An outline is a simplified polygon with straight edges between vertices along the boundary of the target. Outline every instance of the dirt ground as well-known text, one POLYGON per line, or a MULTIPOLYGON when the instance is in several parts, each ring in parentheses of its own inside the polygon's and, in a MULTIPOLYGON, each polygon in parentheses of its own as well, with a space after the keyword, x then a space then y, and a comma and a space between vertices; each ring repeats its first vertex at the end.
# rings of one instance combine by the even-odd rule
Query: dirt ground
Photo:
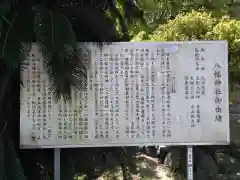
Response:
MULTIPOLYGON (((145 155, 140 155, 136 158, 138 159, 137 165, 138 169, 137 170, 137 174, 132 175, 133 179, 136 180, 180 180, 182 179, 180 178, 173 177, 173 175, 168 168, 158 164, 158 162, 157 158, 153 158, 145 155)), ((113 172, 106 172, 97 180, 123 180, 122 173, 120 167, 119 168, 117 171, 113 172)))

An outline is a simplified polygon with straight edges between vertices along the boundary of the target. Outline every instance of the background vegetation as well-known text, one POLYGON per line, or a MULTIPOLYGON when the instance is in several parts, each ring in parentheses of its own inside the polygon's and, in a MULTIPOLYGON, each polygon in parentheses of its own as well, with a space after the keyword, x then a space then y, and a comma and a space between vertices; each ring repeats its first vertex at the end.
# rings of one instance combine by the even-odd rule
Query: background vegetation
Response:
MULTIPOLYGON (((149 0, 111 0, 2 0, 0 4, 0 104, 0 180, 32 180, 53 179, 53 150, 19 150, 19 89, 21 84, 19 72, 24 67, 22 51, 29 49, 29 43, 22 47, 23 42, 37 42, 41 48, 46 58, 44 62, 51 81, 56 98, 62 96, 69 98, 71 85, 83 88, 86 73, 84 56, 77 56, 77 53, 84 54, 84 48, 76 49, 76 42, 81 41, 90 42, 99 42, 99 47, 103 43, 115 41, 160 41, 205 39, 214 40, 228 40, 229 46, 229 62, 230 88, 239 81, 240 73, 239 69, 240 61, 240 2, 236 0, 149 0)), ((105 173, 105 179, 114 179, 113 175, 108 177, 105 172, 120 172, 125 180, 133 179, 133 174, 139 174, 146 179, 160 179, 152 169, 157 167, 148 167, 138 166, 143 161, 152 157, 167 165, 171 170, 185 176, 186 168, 186 147, 171 147, 162 149, 159 156, 156 147, 120 147, 118 148, 99 148, 63 149, 61 153, 61 176, 63 180, 70 180, 82 177, 82 179, 96 179, 105 173)), ((231 145, 226 147, 208 146, 195 148, 195 164, 194 171, 197 178, 202 179, 235 179, 239 177, 235 174, 240 171, 240 153, 237 138, 240 137, 237 123, 232 123, 231 127, 233 140, 231 145)), ((231 119, 240 120, 240 111, 230 105, 231 119)), ((234 103, 234 94, 231 89, 231 99, 234 103)))

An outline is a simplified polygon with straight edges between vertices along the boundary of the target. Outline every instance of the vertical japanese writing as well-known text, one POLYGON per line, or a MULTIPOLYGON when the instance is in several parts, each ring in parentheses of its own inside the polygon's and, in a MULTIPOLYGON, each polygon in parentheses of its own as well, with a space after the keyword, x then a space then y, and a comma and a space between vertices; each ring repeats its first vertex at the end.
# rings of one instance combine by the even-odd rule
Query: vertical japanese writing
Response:
POLYGON ((130 61, 128 56, 125 56, 123 55, 126 54, 128 51, 129 50, 125 48, 124 50, 124 54, 121 52, 120 56, 123 57, 123 56, 125 57, 122 59, 124 74, 124 88, 125 86, 124 92, 125 97, 124 99, 125 107, 124 112, 125 110, 125 118, 126 122, 125 131, 128 138, 132 137, 134 125, 129 122, 132 121, 130 113, 132 113, 130 109, 129 111, 130 105, 130 101, 131 103, 130 97, 133 95, 129 93, 129 91, 131 87, 129 80, 130 76, 132 75, 129 70, 129 67, 131 63, 132 59, 130 61))
POLYGON ((167 92, 167 99, 166 103, 167 109, 167 137, 171 137, 171 113, 170 100, 171 102, 170 92, 167 92))
MULTIPOLYGON (((88 94, 86 92, 76 93, 76 97, 78 97, 77 101, 81 100, 78 104, 76 108, 76 109, 73 114, 77 113, 76 116, 75 131, 75 135, 78 137, 75 139, 87 139, 88 137, 88 123, 87 112, 87 108, 86 99, 88 98, 88 94)), ((94 73, 94 70, 93 71, 94 73)), ((96 131, 96 128, 95 129, 96 131)))
POLYGON ((136 114, 136 124, 137 138, 141 137, 140 136, 140 118, 141 116, 140 111, 141 113, 140 108, 140 87, 138 81, 136 84, 136 112, 135 110, 136 114))
POLYGON ((73 118, 72 109, 72 105, 71 107, 69 103, 68 108, 67 116, 68 122, 68 139, 71 140, 72 140, 73 136, 73 132, 72 134, 73 130, 73 118))
POLYGON ((68 122, 67 115, 68 109, 67 111, 67 106, 63 106, 63 139, 66 140, 68 139, 68 122))
POLYGON ((222 78, 221 70, 221 66, 217 63, 215 63, 214 72, 214 83, 215 87, 214 91, 215 99, 215 115, 216 113, 215 117, 215 121, 218 122, 222 122, 223 115, 222 114, 222 103, 223 99, 222 94, 222 82, 221 78, 222 78))
POLYGON ((205 50, 205 49, 201 47, 202 48, 195 48, 194 54, 195 56, 196 67, 196 71, 205 71, 205 67, 204 67, 203 63, 205 60, 204 54, 205 50))
MULTIPOLYGON (((87 92, 86 94, 83 93, 76 93, 76 104, 79 98, 80 99, 81 99, 83 95, 86 100, 87 98, 89 102, 90 101, 93 107, 91 110, 92 110, 92 114, 95 116, 97 116, 97 104, 98 98, 97 100, 98 85, 100 85, 96 81, 98 75, 97 66, 97 62, 92 60, 91 57, 95 57, 96 53, 97 53, 96 49, 90 49, 89 52, 89 59, 91 67, 91 70, 88 71, 88 86, 89 90, 88 90, 91 94, 92 97, 89 97, 87 92)), ((87 107, 88 102, 84 101, 84 103, 78 103, 82 107, 78 107, 77 105, 77 109, 74 110, 75 133, 76 139, 80 138, 79 129, 81 128, 80 123, 80 116, 81 110, 87 111, 88 105, 87 107)), ((87 127, 87 129, 84 129, 87 131, 86 134, 85 138, 88 138, 88 126, 87 127)), ((94 134, 94 138, 96 138, 96 127, 95 125, 94 131, 95 135, 94 134)), ((88 120, 88 116, 87 114, 87 121, 88 120)), ((94 126, 96 123, 96 121, 93 123, 95 123, 94 126)), ((87 122, 87 126, 88 125, 88 121, 87 122)), ((84 119, 86 118, 85 116, 84 119)))
POLYGON ((52 118, 52 97, 51 88, 49 87, 51 87, 49 83, 46 88, 47 90, 47 94, 46 98, 47 96, 46 102, 47 100, 47 108, 46 109, 47 119, 51 120, 52 118))
POLYGON ((204 76, 196 76, 195 91, 195 97, 196 99, 200 99, 201 97, 205 95, 205 86, 206 80, 204 76))
MULTIPOLYGON (((31 118, 30 114, 30 110, 34 107, 31 108, 31 99, 29 96, 27 99, 27 109, 28 107, 27 114, 28 118, 31 118)), ((33 125, 32 129, 35 130, 35 122, 33 122, 33 124, 31 125, 33 125)))
POLYGON ((96 68, 94 69, 95 73, 95 79, 94 77, 95 83, 95 88, 94 92, 95 100, 95 116, 96 118, 94 123, 95 127, 95 139, 99 139, 100 137, 100 130, 99 123, 101 116, 101 112, 99 112, 102 101, 102 92, 103 90, 101 84, 101 78, 103 67, 103 55, 101 51, 100 53, 100 57, 99 64, 95 64, 94 68, 95 66, 96 68))
POLYGON ((189 77, 187 76, 185 76, 184 81, 185 86, 184 84, 185 92, 185 99, 189 99, 189 84, 190 86, 189 81, 189 77))
MULTIPOLYGON (((135 109, 136 108, 135 112, 137 113, 135 114, 136 120, 136 129, 137 133, 136 137, 138 138, 141 137, 141 131, 140 133, 141 129, 140 131, 141 124, 140 126, 141 122, 140 123, 141 118, 141 105, 140 88, 140 83, 138 79, 136 82, 136 86, 135 90, 136 94, 135 98, 136 100, 136 105, 135 109)), ((136 74, 140 73, 139 72, 140 64, 140 60, 138 55, 135 49, 135 57, 134 55, 135 59, 135 69, 134 69, 136 74)))
POLYGON ((157 50, 157 54, 159 54, 160 51, 161 53, 161 61, 162 77, 161 88, 160 93, 161 91, 162 109, 162 136, 165 137, 169 138, 172 136, 171 131, 171 98, 170 93, 171 89, 169 87, 170 83, 170 70, 169 53, 164 52, 164 49, 157 50))
POLYGON ((191 116, 190 114, 191 120, 191 126, 193 129, 196 125, 196 120, 195 122, 196 114, 195 110, 196 112, 196 110, 194 106, 195 105, 191 105, 191 116))
POLYGON ((191 107, 191 111, 190 115, 191 121, 191 128, 194 128, 197 124, 201 122, 201 118, 200 105, 198 104, 196 105, 192 104, 191 107))
POLYGON ((201 95, 205 95, 205 87, 206 79, 203 75, 201 78, 201 95))
POLYGON ((151 90, 152 83, 151 85, 151 72, 149 67, 151 67, 151 64, 149 56, 149 51, 147 48, 146 50, 142 49, 142 50, 144 54, 144 50, 146 52, 145 55, 145 64, 146 62, 145 68, 146 66, 145 72, 146 82, 145 86, 146 96, 146 117, 147 115, 146 120, 146 134, 147 138, 150 138, 152 132, 151 131, 151 119, 150 121, 151 115, 151 108, 150 104, 151 92, 152 88, 151 90))
POLYGON ((100 61, 100 92, 99 99, 100 97, 99 108, 100 108, 99 111, 99 117, 97 121, 98 123, 99 133, 98 137, 103 138, 104 138, 104 133, 103 133, 104 131, 102 122, 104 122, 104 110, 103 112, 104 106, 104 85, 103 87, 104 79, 104 75, 105 63, 106 59, 108 56, 108 54, 106 54, 103 52, 101 52, 100 61))
MULTIPOLYGON (((120 131, 119 127, 120 129, 119 122, 119 82, 118 78, 119 72, 119 62, 120 62, 118 58, 115 58, 115 66, 114 73, 115 77, 114 92, 114 106, 115 104, 114 110, 115 108, 115 113, 114 113, 116 128, 115 126, 116 134, 116 138, 119 139, 120 135, 120 131)), ((115 57, 117 57, 116 55, 115 57)))
POLYGON ((196 106, 196 119, 197 123, 200 123, 201 119, 200 105, 198 103, 196 106))
POLYGON ((114 82, 115 75, 114 68, 115 68, 114 63, 115 59, 119 58, 118 57, 118 55, 114 56, 115 57, 111 56, 110 59, 110 121, 109 123, 112 130, 113 132, 114 130, 114 111, 115 113, 114 108, 114 84, 115 80, 114 82))
POLYGON ((58 114, 58 139, 63 139, 63 125, 62 121, 63 115, 63 106, 60 102, 58 106, 59 111, 58 114))
POLYGON ((190 82, 189 80, 190 88, 190 98, 193 99, 195 98, 195 84, 194 77, 192 76, 190 76, 190 82))
MULTIPOLYGON (((74 101, 73 105, 77 104, 78 105, 75 108, 74 106, 73 113, 73 119, 74 133, 73 135, 75 140, 77 140, 78 136, 79 136, 78 133, 79 128, 78 123, 79 118, 78 109, 81 109, 78 106, 79 103, 77 101, 79 98, 80 100, 79 93, 76 91, 74 91, 73 96, 73 101, 74 101)), ((90 89, 92 90, 93 86, 92 86, 89 84, 90 89)), ((90 81, 91 81, 93 77, 91 76, 89 77, 91 78, 90 81)), ((92 72, 91 70, 90 72, 92 72)))
POLYGON ((91 64, 93 64, 93 72, 94 72, 93 76, 94 88, 93 94, 94 98, 94 107, 95 105, 94 109, 95 117, 98 119, 94 121, 95 129, 95 139, 98 139, 99 137, 99 129, 98 125, 99 113, 99 95, 101 87, 100 86, 100 82, 99 78, 100 72, 98 71, 102 69, 102 60, 103 62, 102 57, 103 59, 102 54, 101 52, 100 54, 100 64, 96 64, 98 63, 95 61, 91 64))
POLYGON ((83 96, 81 96, 82 102, 82 107, 81 111, 83 114, 83 137, 84 139, 88 139, 88 114, 87 105, 88 99, 87 92, 83 92, 81 95, 83 96))
POLYGON ((100 72, 100 79, 101 83, 100 81, 101 86, 100 93, 100 117, 98 123, 99 121, 100 134, 100 138, 104 138, 105 134, 105 123, 104 125, 105 119, 105 104, 106 88, 105 89, 104 85, 106 78, 105 73, 105 69, 107 68, 106 64, 107 65, 108 54, 104 52, 102 52, 103 54, 102 58, 100 62, 101 63, 100 72))
MULTIPOLYGON (((146 128, 145 121, 145 112, 146 114, 145 107, 146 103, 145 92, 144 85, 145 87, 145 77, 141 72, 140 79, 140 85, 141 83, 140 89, 141 105, 141 133, 144 138, 146 134, 145 131, 145 126, 146 128)), ((138 52, 141 51, 140 54, 140 65, 142 69, 144 66, 144 53, 142 51, 144 50, 136 49, 136 53, 140 53, 138 52)))
POLYGON ((162 97, 162 136, 165 137, 166 137, 166 110, 165 103, 164 88, 161 93, 162 95, 161 99, 162 97))
MULTIPOLYGON (((43 94, 42 98, 43 99, 42 104, 43 108, 42 106, 43 110, 42 111, 43 115, 43 118, 44 124, 47 124, 48 119, 46 118, 48 118, 47 115, 47 99, 46 94, 47 88, 46 81, 44 80, 42 81, 43 87, 43 92, 44 96, 43 94)), ((52 136, 52 128, 50 124, 47 128, 45 125, 44 130, 46 130, 45 128, 49 129, 47 130, 49 131, 47 136, 49 137, 47 138, 51 138, 52 136)))
POLYGON ((48 121, 47 112, 47 107, 46 90, 47 88, 46 83, 47 81, 43 78, 42 77, 43 71, 42 73, 43 67, 43 66, 42 62, 39 61, 39 83, 38 87, 37 92, 40 92, 44 94, 43 96, 38 97, 38 106, 41 106, 41 110, 40 108, 41 113, 41 117, 43 133, 43 139, 47 140, 52 137, 52 127, 49 125, 48 124, 47 119, 48 121))
POLYGON ((151 65, 151 93, 150 102, 151 100, 150 104, 151 108, 150 106, 151 114, 151 127, 152 131, 151 132, 151 136, 154 138, 156 134, 156 123, 155 110, 156 112, 155 105, 155 88, 156 74, 154 69, 155 59, 155 54, 153 53, 151 53, 151 63, 150 61, 151 65))
POLYGON ((197 76, 196 79, 196 92, 195 90, 196 95, 196 99, 200 99, 201 95, 201 80, 199 76, 197 76))
MULTIPOLYGON (((36 100, 36 98, 31 98, 32 100, 33 118, 33 129, 36 129, 36 133, 34 137, 35 140, 40 140, 42 137, 42 118, 41 103, 41 99, 39 96, 36 100)), ((31 54, 32 61, 31 68, 32 66, 31 73, 31 80, 32 88, 31 86, 32 91, 32 95, 33 97, 36 96, 38 88, 37 87, 39 83, 40 78, 39 65, 39 60, 40 59, 36 58, 34 54, 31 54)))
POLYGON ((167 85, 166 99, 167 113, 166 111, 167 115, 167 137, 170 138, 172 133, 171 132, 171 108, 170 106, 171 102, 170 89, 168 88, 170 84, 170 68, 169 53, 166 53, 166 67, 165 67, 167 72, 166 77, 166 84, 167 82, 166 87, 167 85))
POLYGON ((106 110, 105 117, 105 138, 108 138, 109 134, 109 123, 111 116, 109 116, 109 113, 108 113, 111 107, 110 108, 111 104, 110 103, 109 92, 111 92, 111 76, 108 75, 111 73, 112 68, 109 67, 112 66, 113 57, 112 50, 110 50, 110 53, 108 57, 107 61, 105 61, 105 66, 106 64, 105 71, 105 75, 104 73, 105 79, 106 89, 105 100, 104 105, 105 103, 105 112, 106 110))
POLYGON ((37 59, 34 58, 32 59, 31 68, 32 66, 31 73, 32 71, 31 76, 31 82, 32 88, 31 86, 32 90, 32 96, 36 96, 36 81, 37 69, 36 71, 37 67, 37 59))
POLYGON ((130 96, 129 91, 130 87, 129 76, 130 78, 129 73, 129 65, 130 65, 128 56, 125 56, 124 55, 124 53, 128 52, 128 49, 124 49, 124 52, 122 51, 120 55, 121 57, 124 56, 125 57, 123 58, 124 72, 124 77, 125 97, 124 101, 125 105, 125 116, 126 124, 125 131, 128 138, 132 137, 131 136, 131 132, 130 117, 129 111, 130 113, 129 109, 130 105, 129 106, 130 98, 129 100, 130 96))
POLYGON ((131 82, 130 89, 130 100, 131 104, 130 109, 131 116, 130 114, 131 120, 131 138, 136 138, 137 131, 136 126, 135 116, 136 112, 135 113, 136 106, 135 108, 136 104, 135 100, 136 94, 136 86, 134 76, 135 78, 135 60, 133 56, 133 50, 131 47, 126 54, 126 56, 130 58, 130 74, 129 72, 131 82))

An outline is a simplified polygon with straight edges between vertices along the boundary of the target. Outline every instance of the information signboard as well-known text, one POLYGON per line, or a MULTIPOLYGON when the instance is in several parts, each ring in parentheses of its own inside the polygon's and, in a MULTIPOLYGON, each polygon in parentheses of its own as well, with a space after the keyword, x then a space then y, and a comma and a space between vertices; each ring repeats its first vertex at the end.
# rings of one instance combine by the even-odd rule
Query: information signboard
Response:
POLYGON ((20 144, 22 148, 55 148, 78 147, 122 146, 149 145, 195 145, 228 144, 230 140, 229 136, 228 87, 228 52, 227 41, 190 41, 188 42, 121 42, 105 45, 101 48, 89 43, 90 56, 87 82, 87 92, 80 92, 72 88, 72 101, 65 104, 63 101, 55 102, 51 93, 47 74, 43 64, 43 58, 37 45, 32 44, 32 49, 27 60, 29 66, 21 73, 24 86, 21 91, 20 136, 20 144))

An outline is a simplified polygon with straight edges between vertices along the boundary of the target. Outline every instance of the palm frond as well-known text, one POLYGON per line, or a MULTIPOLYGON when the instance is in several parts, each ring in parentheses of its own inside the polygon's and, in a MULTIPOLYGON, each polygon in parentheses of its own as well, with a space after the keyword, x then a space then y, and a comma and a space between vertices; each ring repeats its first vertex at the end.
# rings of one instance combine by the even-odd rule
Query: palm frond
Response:
POLYGON ((65 99, 69 99, 71 94, 71 87, 74 86, 81 87, 82 81, 82 72, 79 68, 79 59, 76 54, 76 46, 75 35, 71 25, 67 18, 63 15, 55 11, 51 11, 43 8, 36 8, 36 18, 35 22, 36 26, 36 40, 40 47, 44 58, 45 63, 45 67, 47 71, 51 85, 51 88, 54 96, 57 100, 62 97, 65 97, 65 99))

